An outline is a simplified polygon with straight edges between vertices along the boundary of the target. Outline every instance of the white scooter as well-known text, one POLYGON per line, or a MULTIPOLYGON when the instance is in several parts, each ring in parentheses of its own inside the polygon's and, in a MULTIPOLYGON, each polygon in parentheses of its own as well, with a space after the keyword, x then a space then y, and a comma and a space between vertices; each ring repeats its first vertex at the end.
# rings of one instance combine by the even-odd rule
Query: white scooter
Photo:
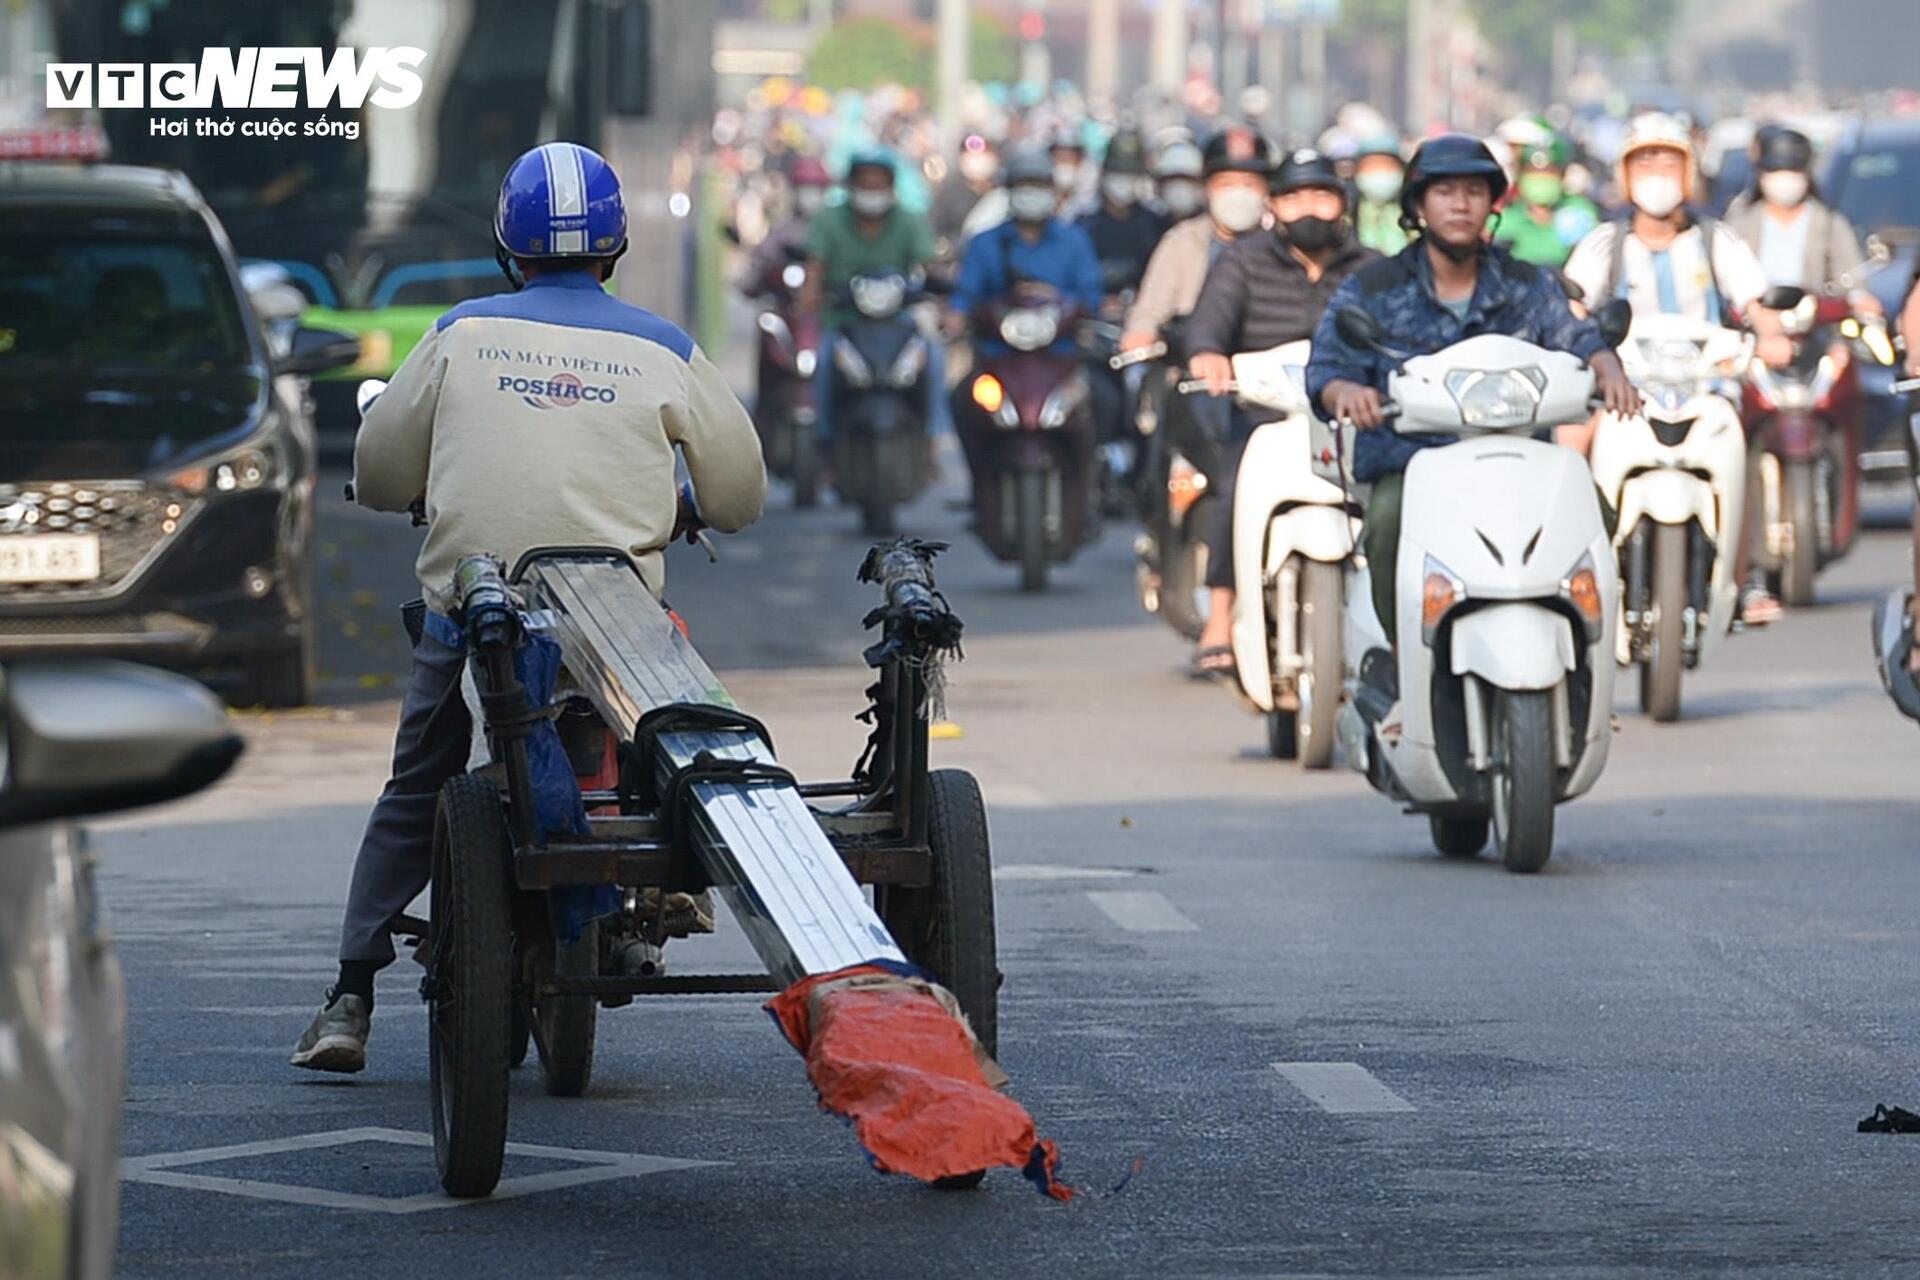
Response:
POLYGON ((1623 608, 1616 641, 1618 663, 1640 667, 1640 706, 1654 721, 1673 721, 1680 715, 1682 672, 1695 666, 1731 630, 1740 585, 1735 579, 1735 557, 1742 526, 1748 460, 1739 409, 1739 378, 1751 354, 1754 339, 1742 332, 1689 317, 1658 315, 1636 321, 1620 351, 1626 370, 1646 399, 1643 415, 1631 418, 1603 415, 1590 452, 1595 480, 1620 513, 1615 542, 1623 587, 1623 608))
MULTIPOLYGON (((1340 719, 1349 761, 1382 793, 1429 817, 1432 839, 1442 854, 1472 857, 1485 845, 1490 818, 1498 851, 1509 871, 1537 872, 1551 856, 1555 806, 1589 791, 1601 772, 1609 749, 1617 575, 1591 473, 1578 453, 1531 438, 1537 430, 1587 419, 1595 379, 1581 360, 1506 336, 1482 334, 1431 355, 1405 358, 1387 385, 1396 430, 1411 434, 1452 434, 1458 443, 1421 450, 1406 467, 1397 565, 1373 565, 1348 577, 1347 640, 1351 698, 1340 719), (1397 660, 1391 660, 1371 602, 1370 572, 1396 573, 1397 660)), ((1349 307, 1335 317, 1343 340, 1401 360, 1372 316, 1349 307)))
POLYGON ((1339 488, 1314 473, 1310 451, 1311 410, 1303 379, 1312 344, 1302 340, 1232 357, 1234 393, 1241 405, 1263 421, 1249 437, 1235 481, 1233 520, 1236 598, 1231 636, 1238 678, 1243 693, 1266 718, 1269 751, 1276 758, 1297 760, 1303 768, 1322 769, 1332 764, 1342 689, 1341 600, 1345 568, 1357 544, 1360 511, 1339 488))

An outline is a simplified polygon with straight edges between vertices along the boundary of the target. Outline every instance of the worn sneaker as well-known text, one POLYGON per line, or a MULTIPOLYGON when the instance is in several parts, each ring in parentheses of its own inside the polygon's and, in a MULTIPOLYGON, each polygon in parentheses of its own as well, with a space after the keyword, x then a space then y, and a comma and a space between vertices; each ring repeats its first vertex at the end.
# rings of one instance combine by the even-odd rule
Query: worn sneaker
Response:
POLYGON ((370 1031, 371 1002, 354 994, 334 996, 329 992, 330 1003, 321 1010, 300 1039, 290 1061, 294 1067, 341 1073, 357 1073, 366 1066, 366 1045, 370 1031))

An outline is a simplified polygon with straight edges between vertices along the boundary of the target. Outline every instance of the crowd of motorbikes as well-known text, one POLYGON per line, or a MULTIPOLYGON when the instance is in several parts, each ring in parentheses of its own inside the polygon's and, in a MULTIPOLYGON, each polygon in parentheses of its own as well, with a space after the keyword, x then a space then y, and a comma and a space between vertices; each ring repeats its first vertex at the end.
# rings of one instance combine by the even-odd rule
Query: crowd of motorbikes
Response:
MULTIPOLYGON (((1861 362, 1892 363, 1895 351, 1878 317, 1857 316, 1844 297, 1776 287, 1761 303, 1781 315, 1794 356, 1773 366, 1758 359, 1751 330, 1662 314, 1634 318, 1623 301, 1595 311, 1645 401, 1633 418, 1600 414, 1589 458, 1536 437, 1542 427, 1587 422, 1596 410, 1592 373, 1579 360, 1508 337, 1480 336, 1427 356, 1394 352, 1362 311, 1336 317, 1344 340, 1394 356, 1391 430, 1457 435, 1458 445, 1421 451, 1409 468, 1398 564, 1368 565, 1359 543, 1366 494, 1346 466, 1347 429, 1315 418, 1303 384, 1309 342, 1234 356, 1231 394, 1256 425, 1233 486, 1236 599, 1231 641, 1238 690, 1264 720, 1270 754, 1321 770, 1341 756, 1385 796, 1429 820, 1433 843, 1444 855, 1476 856, 1491 839, 1509 870, 1537 871, 1551 855, 1555 807, 1594 786, 1609 754, 1615 670, 1635 667, 1642 710, 1656 722, 1680 717, 1684 679, 1738 629, 1738 597, 1749 562, 1788 606, 1812 603, 1819 571, 1848 552, 1860 524, 1861 362), (1370 574, 1395 573, 1399 646, 1388 645, 1372 602, 1370 574)), ((998 429, 973 458, 973 530, 1034 591, 1110 519, 1135 519, 1140 602, 1190 640, 1205 622, 1207 535, 1227 452, 1191 404, 1207 387, 1187 379, 1179 320, 1144 349, 1119 351, 1113 315, 1090 314, 1020 286, 970 319, 999 343, 954 383, 998 429)), ((870 533, 890 533, 931 472, 920 345, 937 340, 910 313, 941 290, 937 282, 857 278, 851 298, 861 318, 836 347, 837 429, 831 442, 816 439, 808 399, 812 332, 788 293, 774 295, 760 321, 769 461, 805 506, 817 499, 824 469, 870 533)))

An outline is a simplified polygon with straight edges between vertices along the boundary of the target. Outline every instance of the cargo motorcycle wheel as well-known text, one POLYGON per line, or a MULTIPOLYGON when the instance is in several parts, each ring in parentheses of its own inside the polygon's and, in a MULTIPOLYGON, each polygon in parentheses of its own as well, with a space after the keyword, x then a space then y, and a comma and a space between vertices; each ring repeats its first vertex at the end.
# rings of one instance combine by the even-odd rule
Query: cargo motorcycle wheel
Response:
POLYGON ((506 1143, 513 1001, 512 849, 496 787, 482 777, 468 773, 447 781, 439 796, 433 842, 427 988, 434 1147, 442 1188, 453 1197, 472 1198, 490 1194, 500 1177, 506 1143))

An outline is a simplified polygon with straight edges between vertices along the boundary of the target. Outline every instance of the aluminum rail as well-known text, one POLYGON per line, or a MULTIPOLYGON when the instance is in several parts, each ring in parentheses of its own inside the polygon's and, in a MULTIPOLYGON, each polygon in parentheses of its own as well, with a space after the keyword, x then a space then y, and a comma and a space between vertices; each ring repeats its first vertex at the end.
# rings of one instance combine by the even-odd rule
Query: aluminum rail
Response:
MULTIPOLYGON (((693 782, 688 827, 694 854, 773 978, 781 986, 872 960, 903 961, 904 957, 796 786, 782 783, 693 782)), ((538 557, 526 565, 518 582, 537 625, 561 645, 567 672, 609 726, 630 737, 644 712, 677 703, 734 705, 719 681, 623 555, 584 551, 538 557)), ((658 737, 658 786, 705 751, 719 758, 776 763, 771 750, 752 732, 729 729, 663 731, 658 737)))

